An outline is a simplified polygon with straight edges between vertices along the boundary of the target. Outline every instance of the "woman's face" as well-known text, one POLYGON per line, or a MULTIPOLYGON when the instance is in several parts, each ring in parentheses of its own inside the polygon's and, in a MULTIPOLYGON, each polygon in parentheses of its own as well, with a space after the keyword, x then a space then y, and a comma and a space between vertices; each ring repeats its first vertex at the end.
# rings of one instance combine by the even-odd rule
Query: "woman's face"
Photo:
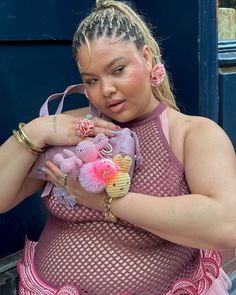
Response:
POLYGON ((151 54, 149 49, 146 45, 139 51, 132 42, 116 41, 103 37, 93 41, 89 52, 87 45, 82 45, 79 49, 77 55, 77 60, 83 82, 85 84, 87 93, 90 101, 96 108, 106 115, 119 122, 126 122, 142 116, 152 111, 158 103, 153 94, 151 88, 150 80, 151 62, 151 54))

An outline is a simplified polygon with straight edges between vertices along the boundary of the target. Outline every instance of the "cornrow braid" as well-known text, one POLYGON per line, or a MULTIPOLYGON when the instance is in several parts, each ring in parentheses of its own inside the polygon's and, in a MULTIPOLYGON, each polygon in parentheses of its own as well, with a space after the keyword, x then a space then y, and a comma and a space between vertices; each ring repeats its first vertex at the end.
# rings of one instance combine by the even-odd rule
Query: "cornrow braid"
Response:
POLYGON ((102 36, 105 36, 109 38, 116 38, 122 40, 128 41, 129 40, 134 42, 139 50, 145 43, 144 38, 137 25, 135 22, 131 22, 129 17, 122 11, 116 7, 116 1, 105 1, 98 6, 95 10, 82 21, 77 30, 74 36, 73 45, 73 53, 75 57, 76 51, 80 47, 82 43, 86 43, 86 39, 90 41, 90 42, 102 36))
MULTIPOLYGON (((79 25, 74 35, 72 48, 75 60, 77 56, 77 51, 81 45, 86 44, 90 53, 90 43, 98 38, 103 37, 125 41, 130 41, 134 43, 138 49, 142 49, 145 44, 149 46, 152 54, 152 67, 157 63, 163 63, 161 56, 160 49, 150 30, 147 26, 142 18, 132 7, 130 3, 123 1, 106 0, 100 1, 96 1, 96 6, 92 11, 79 25)), ((153 95, 160 101, 164 101, 171 107, 178 110, 167 75, 165 75, 165 78, 162 84, 153 88, 153 95)))

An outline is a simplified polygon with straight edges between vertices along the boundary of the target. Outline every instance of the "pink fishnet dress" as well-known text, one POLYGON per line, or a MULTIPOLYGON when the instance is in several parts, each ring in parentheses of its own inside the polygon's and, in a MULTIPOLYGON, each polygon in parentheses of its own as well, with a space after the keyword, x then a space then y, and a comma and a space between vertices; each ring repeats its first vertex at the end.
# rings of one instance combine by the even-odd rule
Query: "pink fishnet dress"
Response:
MULTIPOLYGON (((208 293, 210 287, 219 275, 221 260, 220 254, 215 251, 203 251, 177 245, 119 219, 117 223, 112 223, 105 220, 102 213, 77 204, 73 210, 69 210, 61 204, 57 204, 55 197, 51 195, 43 199, 50 213, 49 219, 37 243, 27 242, 24 259, 18 266, 21 279, 20 286, 21 294, 69 294, 92 295, 110 295, 127 294, 132 295, 211 294, 227 294, 226 289, 228 283, 222 284, 215 289, 222 293, 208 293)), ((182 166, 173 154, 164 134, 160 120, 160 116, 166 106, 161 102, 152 113, 139 120, 132 121, 126 126, 133 130, 138 135, 143 163, 135 172, 132 181, 131 191, 162 197, 183 195, 190 192, 187 184, 182 166)))

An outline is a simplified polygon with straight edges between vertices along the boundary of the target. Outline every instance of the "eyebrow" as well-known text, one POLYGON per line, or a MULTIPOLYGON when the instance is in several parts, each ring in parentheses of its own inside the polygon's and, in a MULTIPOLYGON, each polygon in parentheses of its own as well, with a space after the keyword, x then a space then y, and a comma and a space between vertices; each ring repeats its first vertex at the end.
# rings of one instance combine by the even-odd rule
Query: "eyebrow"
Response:
MULTIPOLYGON (((104 67, 104 69, 105 71, 112 67, 114 64, 123 60, 124 61, 128 60, 127 59, 126 57, 119 57, 115 58, 104 67)), ((81 72, 80 75, 82 76, 86 76, 84 75, 89 76, 94 76, 94 74, 87 72, 81 72)))

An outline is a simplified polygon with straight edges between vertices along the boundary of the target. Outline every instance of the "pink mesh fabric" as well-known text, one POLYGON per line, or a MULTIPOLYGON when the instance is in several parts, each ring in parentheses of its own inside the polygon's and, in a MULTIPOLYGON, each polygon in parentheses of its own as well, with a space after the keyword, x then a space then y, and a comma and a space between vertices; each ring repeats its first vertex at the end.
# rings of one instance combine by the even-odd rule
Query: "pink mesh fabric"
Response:
MULTIPOLYGON (((44 282, 40 277, 35 269, 34 264, 34 257, 35 249, 37 242, 33 242, 26 240, 22 261, 18 261, 17 267, 19 274, 19 283, 18 294, 21 295, 71 295, 81 295, 80 291, 76 287, 71 284, 62 285, 58 288, 54 288, 44 282)), ((189 281, 183 283, 177 282, 175 287, 171 290, 165 295, 190 294, 195 294, 214 295, 218 294, 223 295, 228 295, 227 289, 231 287, 232 283, 221 268, 218 278, 214 280, 213 284, 211 286, 206 292, 202 290, 197 290, 193 292, 189 292, 187 291, 193 289, 194 284, 189 281)), ((121 295, 131 295, 133 294, 123 293, 121 295)), ((202 288, 205 285, 201 284, 202 288)))
MULTIPOLYGON (((185 247, 164 240, 150 233, 121 220, 116 223, 112 223, 105 221, 103 214, 77 204, 73 210, 68 210, 63 205, 57 204, 55 196, 49 196, 44 199, 50 213, 49 219, 35 248, 35 269, 44 282, 55 288, 68 284, 74 284, 80 291, 81 295, 114 295, 125 293, 136 295, 149 295, 166 294, 172 290, 177 290, 175 294, 205 294, 200 292, 200 287, 204 292, 210 287, 212 280, 218 276, 219 272, 220 257, 217 252, 207 252, 206 264, 203 264, 204 253, 197 249, 185 247), (179 285, 183 289, 188 281, 195 287, 188 289, 192 292, 178 293, 179 285), (212 279, 207 279, 209 274, 212 279), (210 270, 205 269, 210 266, 210 270)), ((134 174, 132 181, 131 191, 143 193, 161 197, 188 194, 189 190, 185 178, 183 168, 171 151, 161 127, 159 116, 165 108, 165 104, 159 104, 157 108, 147 117, 131 122, 128 127, 135 131, 139 139, 143 165, 134 174)))

